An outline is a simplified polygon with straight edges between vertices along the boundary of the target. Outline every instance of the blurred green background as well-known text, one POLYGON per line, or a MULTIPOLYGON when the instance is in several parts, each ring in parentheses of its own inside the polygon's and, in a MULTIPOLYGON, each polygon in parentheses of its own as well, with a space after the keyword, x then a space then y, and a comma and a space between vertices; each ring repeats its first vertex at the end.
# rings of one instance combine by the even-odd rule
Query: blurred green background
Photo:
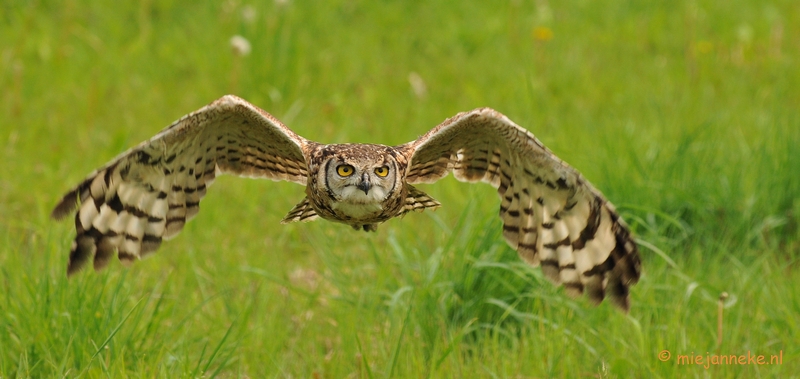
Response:
POLYGON ((800 367, 800 265, 800 111, 800 8, 792 1, 499 1, 495 2, 347 1, 184 2, 10 1, 0 4, 0 324, 0 377, 706 377, 797 377, 800 367), (207 194, 197 218, 154 256, 125 269, 117 262, 101 273, 84 272, 67 281, 65 269, 73 231, 72 222, 55 223, 48 214, 59 198, 90 171, 184 115, 230 92, 268 111, 304 137, 324 143, 369 142, 393 145, 410 141, 456 113, 488 105, 534 133, 548 147, 582 173, 615 204, 640 240, 645 276, 632 290, 632 310, 627 316, 604 304, 596 308, 549 285, 538 270, 525 267, 502 239, 496 214, 499 202, 491 187, 446 180, 422 189, 444 204, 441 209, 387 222, 373 235, 328 222, 282 225, 278 222, 303 195, 301 186, 221 177, 207 194), (677 355, 748 354, 782 355, 781 365, 703 365, 678 364, 677 355), (247 52, 232 47, 233 36, 248 43, 247 52), (718 325, 720 293, 729 293, 718 325), (672 353, 670 361, 658 360, 662 349, 672 353))

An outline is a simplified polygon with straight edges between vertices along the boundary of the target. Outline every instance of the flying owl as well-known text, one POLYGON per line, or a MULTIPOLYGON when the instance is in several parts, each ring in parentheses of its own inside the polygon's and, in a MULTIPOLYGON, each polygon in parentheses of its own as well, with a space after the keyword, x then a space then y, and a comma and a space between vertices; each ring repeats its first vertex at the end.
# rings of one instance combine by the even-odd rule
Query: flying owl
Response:
POLYGON ((413 185, 435 182, 452 172, 460 182, 485 182, 496 188, 500 199, 499 214, 503 222, 503 237, 527 264, 540 265, 545 276, 575 297, 585 292, 595 305, 607 297, 625 312, 629 309, 629 286, 638 282, 641 266, 637 247, 628 228, 613 207, 588 181, 541 144, 532 134, 493 109, 481 108, 451 117, 416 140, 396 147, 374 144, 321 144, 301 137, 266 112, 240 98, 228 95, 176 121, 151 139, 123 153, 87 176, 79 185, 67 193, 51 213, 58 220, 75 211, 76 234, 69 257, 67 275, 72 275, 92 259, 96 271, 105 267, 116 250, 119 259, 127 263, 156 251, 163 241, 178 235, 186 222, 198 213, 200 201, 218 174, 291 181, 306 186, 305 196, 281 222, 287 223, 321 218, 349 225, 358 230, 375 231, 380 223, 412 211, 438 208, 441 204, 413 185))

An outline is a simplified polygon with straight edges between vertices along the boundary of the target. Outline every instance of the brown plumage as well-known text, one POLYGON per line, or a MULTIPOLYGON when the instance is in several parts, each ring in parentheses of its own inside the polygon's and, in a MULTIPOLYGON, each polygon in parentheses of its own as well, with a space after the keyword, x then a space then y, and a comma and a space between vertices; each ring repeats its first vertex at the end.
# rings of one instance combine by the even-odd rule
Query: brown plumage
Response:
POLYGON ((455 115, 413 142, 394 147, 372 144, 319 144, 297 135, 268 113, 237 97, 228 95, 178 120, 151 139, 122 154, 84 179, 76 188, 66 194, 51 215, 58 220, 68 215, 80 204, 75 216, 76 234, 67 271, 71 275, 92 259, 96 270, 104 267, 116 251, 120 260, 132 261, 156 250, 164 239, 173 238, 198 211, 200 201, 218 173, 290 181, 306 186, 306 195, 281 222, 309 221, 320 217, 367 231, 376 231, 378 224, 411 211, 441 206, 437 201, 411 185, 419 183, 432 183, 452 172, 460 182, 486 182, 498 190, 504 238, 531 265, 541 265, 545 275, 556 284, 563 284, 568 293, 576 296, 585 292, 595 304, 608 295, 614 304, 625 310, 629 309, 629 286, 637 282, 641 270, 637 246, 613 206, 578 173, 550 152, 532 134, 493 109, 483 108, 455 115))

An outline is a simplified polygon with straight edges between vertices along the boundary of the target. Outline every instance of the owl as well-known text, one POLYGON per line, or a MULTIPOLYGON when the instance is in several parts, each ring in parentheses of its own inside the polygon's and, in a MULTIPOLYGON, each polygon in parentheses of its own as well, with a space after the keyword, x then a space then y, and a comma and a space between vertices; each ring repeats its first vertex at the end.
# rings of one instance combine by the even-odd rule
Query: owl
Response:
POLYGON ((451 117, 414 141, 396 147, 374 144, 322 144, 301 137, 266 112, 240 98, 228 95, 176 121, 152 138, 123 153, 93 172, 63 197, 51 214, 59 220, 74 212, 76 235, 71 247, 67 272, 71 276, 91 260, 96 271, 104 268, 115 253, 122 262, 131 262, 157 250, 163 241, 174 237, 199 210, 200 202, 217 175, 225 174, 290 181, 305 186, 305 197, 288 212, 282 223, 323 219, 349 225, 357 230, 375 231, 381 223, 409 212, 438 208, 440 203, 413 185, 435 182, 452 172, 458 181, 485 182, 495 187, 500 198, 499 215, 503 223, 503 237, 525 262, 541 268, 545 276, 574 297, 586 293, 591 302, 598 304, 606 297, 625 312, 629 309, 629 287, 640 279, 641 266, 638 250, 631 233, 610 202, 580 174, 548 150, 532 134, 493 109, 480 108, 451 117))

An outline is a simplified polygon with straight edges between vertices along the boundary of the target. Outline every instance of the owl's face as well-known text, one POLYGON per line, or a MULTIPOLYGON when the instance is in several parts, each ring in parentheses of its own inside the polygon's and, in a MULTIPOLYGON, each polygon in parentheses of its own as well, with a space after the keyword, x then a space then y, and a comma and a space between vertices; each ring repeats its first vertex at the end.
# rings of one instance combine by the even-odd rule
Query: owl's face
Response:
POLYGON ((380 204, 394 191, 397 177, 396 172, 397 168, 390 156, 373 156, 347 157, 343 156, 335 157, 327 163, 325 171, 327 188, 335 195, 337 201, 350 204, 380 204))
POLYGON ((406 166, 401 155, 392 147, 374 144, 334 144, 314 146, 308 166, 309 177, 306 190, 307 197, 316 214, 322 218, 346 223, 357 229, 375 230, 377 224, 393 217, 404 207, 407 193, 404 179, 406 166))

